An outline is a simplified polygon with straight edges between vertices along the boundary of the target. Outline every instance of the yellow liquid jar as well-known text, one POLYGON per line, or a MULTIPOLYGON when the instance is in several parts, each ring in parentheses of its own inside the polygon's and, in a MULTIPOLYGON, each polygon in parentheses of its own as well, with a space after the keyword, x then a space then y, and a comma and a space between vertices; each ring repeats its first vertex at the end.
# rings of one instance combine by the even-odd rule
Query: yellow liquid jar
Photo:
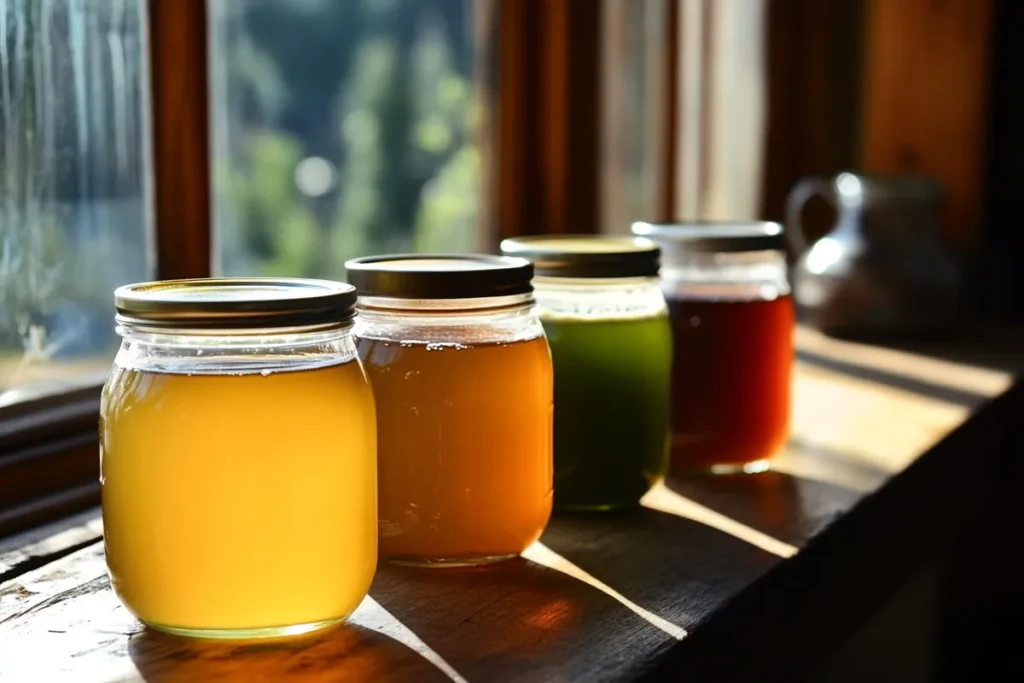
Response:
POLYGON ((254 279, 163 281, 124 287, 115 292, 118 332, 124 338, 102 396, 100 461, 106 558, 113 588, 131 612, 152 628, 197 637, 246 638, 297 634, 340 622, 356 608, 369 590, 377 558, 376 418, 373 395, 350 335, 356 294, 350 285, 316 280, 254 279))

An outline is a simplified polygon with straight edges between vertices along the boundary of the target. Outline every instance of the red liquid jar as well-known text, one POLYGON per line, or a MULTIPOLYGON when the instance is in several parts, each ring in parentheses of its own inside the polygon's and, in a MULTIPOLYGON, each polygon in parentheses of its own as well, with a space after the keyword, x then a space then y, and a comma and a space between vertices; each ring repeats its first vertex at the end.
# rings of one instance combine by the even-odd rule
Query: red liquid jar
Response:
POLYGON ((673 469, 710 471, 715 473, 758 472, 769 469, 771 458, 781 450, 788 436, 793 345, 794 312, 787 278, 781 226, 775 223, 700 223, 678 224, 634 223, 633 233, 656 240, 662 247, 661 284, 668 304, 673 330, 673 363, 671 423, 671 449, 673 469))

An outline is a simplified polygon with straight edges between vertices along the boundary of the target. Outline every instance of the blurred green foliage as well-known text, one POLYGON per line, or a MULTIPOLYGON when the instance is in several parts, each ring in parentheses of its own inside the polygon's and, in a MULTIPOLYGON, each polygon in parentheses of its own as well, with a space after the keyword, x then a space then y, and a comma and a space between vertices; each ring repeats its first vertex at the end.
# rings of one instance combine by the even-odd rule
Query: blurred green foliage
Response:
POLYGON ((227 274, 294 275, 342 278, 344 261, 355 256, 392 251, 468 251, 476 247, 480 209, 481 154, 473 139, 481 103, 473 87, 472 27, 469 0, 302 0, 264 0, 258 3, 221 2, 215 5, 215 57, 221 78, 215 78, 215 120, 221 143, 217 150, 218 223, 223 270, 227 274), (315 196, 305 195, 296 179, 296 168, 309 157, 325 158, 336 170, 329 190, 315 196))

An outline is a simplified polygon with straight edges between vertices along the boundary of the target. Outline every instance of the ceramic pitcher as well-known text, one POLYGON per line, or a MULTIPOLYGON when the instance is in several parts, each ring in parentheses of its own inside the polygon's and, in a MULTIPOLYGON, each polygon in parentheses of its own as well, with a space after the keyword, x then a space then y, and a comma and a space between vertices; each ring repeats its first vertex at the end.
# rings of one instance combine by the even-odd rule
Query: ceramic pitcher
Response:
POLYGON ((869 176, 844 172, 830 179, 810 178, 800 181, 791 192, 786 204, 787 232, 796 261, 793 274, 795 300, 803 318, 825 332, 841 336, 887 335, 932 331, 953 325, 960 302, 962 279, 959 264, 942 241, 938 225, 944 190, 935 180, 914 176, 869 176), (823 195, 836 209, 836 223, 830 232, 808 247, 800 224, 803 205, 814 195, 823 195))

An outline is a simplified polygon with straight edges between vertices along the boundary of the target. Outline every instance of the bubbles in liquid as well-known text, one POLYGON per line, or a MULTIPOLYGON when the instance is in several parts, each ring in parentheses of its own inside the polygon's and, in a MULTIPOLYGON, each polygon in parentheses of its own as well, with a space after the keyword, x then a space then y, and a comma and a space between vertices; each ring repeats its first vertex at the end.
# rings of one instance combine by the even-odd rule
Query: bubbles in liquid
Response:
POLYGON ((432 342, 426 344, 426 351, 438 351, 448 349, 459 350, 463 350, 470 347, 457 342, 432 342))
POLYGON ((269 375, 273 372, 269 369, 264 369, 259 373, 264 377, 270 376, 269 375))

